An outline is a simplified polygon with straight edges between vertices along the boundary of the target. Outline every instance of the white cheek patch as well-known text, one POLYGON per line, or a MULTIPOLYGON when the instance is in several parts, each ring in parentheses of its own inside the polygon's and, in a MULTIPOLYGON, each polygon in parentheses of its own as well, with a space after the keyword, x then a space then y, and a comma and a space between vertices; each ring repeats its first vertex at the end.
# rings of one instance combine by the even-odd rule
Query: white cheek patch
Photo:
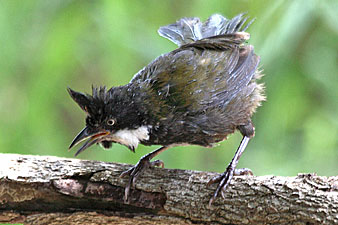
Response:
POLYGON ((149 140, 149 128, 150 130, 151 126, 142 126, 140 127, 132 130, 130 129, 126 129, 120 130, 115 133, 111 136, 108 138, 111 139, 111 140, 124 145, 132 147, 134 149, 136 149, 140 141, 145 140, 149 140))

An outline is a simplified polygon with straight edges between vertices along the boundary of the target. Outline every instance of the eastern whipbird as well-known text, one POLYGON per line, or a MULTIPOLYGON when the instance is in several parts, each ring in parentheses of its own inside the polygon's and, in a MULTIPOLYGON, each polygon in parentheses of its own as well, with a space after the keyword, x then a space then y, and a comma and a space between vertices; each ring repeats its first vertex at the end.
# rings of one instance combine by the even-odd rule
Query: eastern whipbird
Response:
POLYGON ((82 141, 86 140, 75 156, 94 144, 100 144, 105 148, 110 148, 114 142, 124 145, 134 152, 138 144, 149 145, 161 145, 162 147, 142 157, 135 166, 121 174, 121 177, 129 176, 129 181, 125 189, 125 201, 128 201, 130 189, 134 187, 136 181, 146 168, 153 166, 164 166, 161 160, 149 161, 160 153, 174 146, 187 145, 197 145, 211 148, 214 144, 226 139, 229 134, 239 130, 243 136, 242 140, 232 160, 227 167, 224 173, 210 180, 209 184, 218 182, 218 187, 209 202, 211 205, 221 191, 223 195, 233 176, 239 174, 252 174, 249 169, 235 169, 237 164, 249 141, 255 134, 251 118, 256 109, 265 98, 263 92, 263 85, 255 82, 262 76, 258 67, 260 59, 254 52, 254 47, 245 43, 250 37, 246 30, 253 21, 247 23, 247 18, 242 13, 231 19, 215 14, 208 18, 205 22, 201 22, 199 18, 183 18, 172 24, 162 27, 158 31, 160 35, 170 40, 179 46, 176 50, 160 56, 146 66, 135 75, 129 83, 123 86, 113 87, 108 90, 104 87, 92 88, 92 95, 80 93, 68 88, 68 92, 73 99, 87 114, 86 126, 75 138, 69 147, 70 148, 82 141))

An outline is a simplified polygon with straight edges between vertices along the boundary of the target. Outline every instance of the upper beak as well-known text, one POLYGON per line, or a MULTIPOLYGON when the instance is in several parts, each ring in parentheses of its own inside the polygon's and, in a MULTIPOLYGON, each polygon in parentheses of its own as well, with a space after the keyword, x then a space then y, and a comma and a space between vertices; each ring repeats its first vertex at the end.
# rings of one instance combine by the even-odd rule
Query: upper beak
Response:
POLYGON ((80 148, 75 154, 75 156, 76 156, 80 153, 86 149, 99 141, 101 137, 102 137, 107 135, 111 133, 108 131, 90 132, 89 131, 88 127, 85 127, 74 139, 70 145, 69 148, 70 149, 74 146, 83 141, 86 139, 88 139, 80 148))

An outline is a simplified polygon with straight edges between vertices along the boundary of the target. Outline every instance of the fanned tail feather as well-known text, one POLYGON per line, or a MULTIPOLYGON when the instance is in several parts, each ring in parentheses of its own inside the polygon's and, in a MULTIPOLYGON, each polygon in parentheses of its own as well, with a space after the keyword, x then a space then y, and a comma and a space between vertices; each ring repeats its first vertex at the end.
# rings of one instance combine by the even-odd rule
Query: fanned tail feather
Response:
MULTIPOLYGON (((166 38, 170 40, 179 46, 185 45, 207 38, 224 35, 233 34, 240 32, 244 32, 251 24, 255 20, 252 20, 244 26, 248 18, 249 17, 244 17, 244 14, 240 14, 231 19, 228 19, 219 14, 215 14, 210 16, 206 21, 202 23, 199 18, 195 17, 191 18, 183 18, 177 21, 176 23, 161 27, 158 32, 161 36, 166 38)), ((244 41, 248 38, 243 38, 244 41)))

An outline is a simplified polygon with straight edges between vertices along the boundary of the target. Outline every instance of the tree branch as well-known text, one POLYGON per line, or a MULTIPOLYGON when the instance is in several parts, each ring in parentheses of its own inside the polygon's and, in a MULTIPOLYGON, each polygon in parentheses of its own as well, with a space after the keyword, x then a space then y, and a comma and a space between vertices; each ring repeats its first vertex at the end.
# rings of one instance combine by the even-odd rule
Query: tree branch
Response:
POLYGON ((338 224, 338 176, 330 177, 317 176, 313 174, 301 174, 296 177, 256 176, 245 176, 235 177, 229 186, 225 195, 225 199, 218 198, 210 209, 207 204, 216 188, 216 184, 206 187, 207 182, 217 173, 182 170, 152 168, 145 172, 136 184, 136 188, 131 191, 130 203, 123 202, 124 188, 129 178, 120 179, 119 175, 130 167, 130 165, 45 156, 38 156, 7 154, 0 154, 0 222, 36 224, 86 224, 90 223, 103 224, 185 224, 193 223, 208 224, 338 224))

